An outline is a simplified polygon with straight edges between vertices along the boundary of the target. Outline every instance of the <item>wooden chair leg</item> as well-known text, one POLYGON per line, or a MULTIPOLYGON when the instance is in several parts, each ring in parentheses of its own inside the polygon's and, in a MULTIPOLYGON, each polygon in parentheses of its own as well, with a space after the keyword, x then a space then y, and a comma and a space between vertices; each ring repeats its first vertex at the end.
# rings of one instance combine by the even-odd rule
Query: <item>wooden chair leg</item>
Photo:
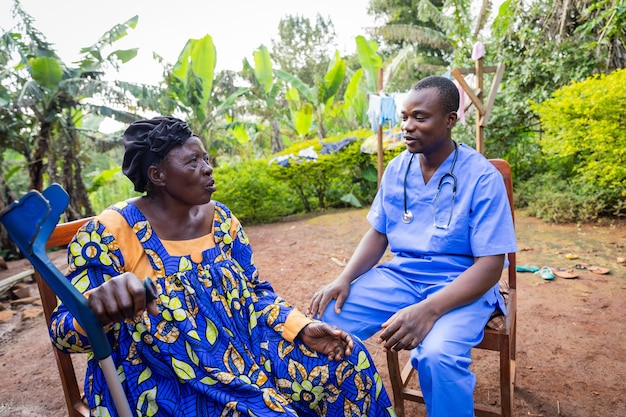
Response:
POLYGON ((505 340, 501 345, 500 356, 500 382, 502 417, 511 417, 511 406, 512 394, 511 389, 512 385, 511 378, 511 362, 509 358, 509 348, 508 344, 505 340))
POLYGON ((397 417, 405 417, 404 408, 404 401, 402 397, 402 391, 404 387, 404 383, 402 380, 401 369, 397 352, 389 350, 387 353, 387 359, 389 375, 392 386, 393 400, 393 404, 397 417))

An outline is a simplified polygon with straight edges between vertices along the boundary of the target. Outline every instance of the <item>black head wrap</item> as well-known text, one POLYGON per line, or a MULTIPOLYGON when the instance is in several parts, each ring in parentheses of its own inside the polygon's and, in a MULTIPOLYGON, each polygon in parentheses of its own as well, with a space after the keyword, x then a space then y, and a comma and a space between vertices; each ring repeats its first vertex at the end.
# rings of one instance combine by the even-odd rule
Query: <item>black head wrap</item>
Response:
POLYGON ((171 117, 156 117, 151 119, 133 122, 124 133, 123 140, 125 151, 123 161, 123 173, 133 182, 135 191, 145 193, 148 182, 147 171, 149 167, 160 162, 174 146, 181 145, 193 134, 187 123, 179 119, 171 117))

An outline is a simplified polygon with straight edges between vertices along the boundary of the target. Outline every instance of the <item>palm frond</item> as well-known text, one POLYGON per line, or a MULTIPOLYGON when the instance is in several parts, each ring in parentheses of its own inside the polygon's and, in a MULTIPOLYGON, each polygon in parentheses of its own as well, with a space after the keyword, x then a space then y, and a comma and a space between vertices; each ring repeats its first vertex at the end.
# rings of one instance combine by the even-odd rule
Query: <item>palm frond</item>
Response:
POLYGON ((394 24, 378 27, 374 29, 374 34, 388 40, 397 41, 403 41, 426 46, 437 49, 450 50, 452 47, 445 34, 438 30, 422 26, 417 26, 405 24, 394 24))

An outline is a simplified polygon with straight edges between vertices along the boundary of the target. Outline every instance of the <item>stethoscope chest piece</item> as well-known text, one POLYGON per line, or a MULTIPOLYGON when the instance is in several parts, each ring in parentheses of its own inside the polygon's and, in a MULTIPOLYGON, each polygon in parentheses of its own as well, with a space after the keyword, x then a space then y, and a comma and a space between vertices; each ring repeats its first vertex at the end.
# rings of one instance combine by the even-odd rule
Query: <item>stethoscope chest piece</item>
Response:
POLYGON ((410 223, 413 219, 413 215, 411 211, 409 210, 405 210, 407 211, 404 211, 401 217, 403 223, 407 224, 410 223))

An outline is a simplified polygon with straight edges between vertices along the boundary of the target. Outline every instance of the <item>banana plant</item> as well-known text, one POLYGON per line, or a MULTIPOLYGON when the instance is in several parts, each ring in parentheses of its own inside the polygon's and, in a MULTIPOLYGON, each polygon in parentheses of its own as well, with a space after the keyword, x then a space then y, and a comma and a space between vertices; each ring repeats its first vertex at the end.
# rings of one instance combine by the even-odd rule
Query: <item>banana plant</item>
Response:
POLYGON ((317 133, 320 138, 326 138, 326 131, 324 123, 324 117, 326 108, 332 105, 335 98, 345 77, 346 71, 346 62, 340 56, 336 50, 334 59, 330 62, 328 70, 323 78, 318 78, 314 86, 309 86, 293 75, 280 70, 275 71, 276 75, 291 85, 291 88, 295 88, 308 102, 302 103, 299 109, 297 109, 297 100, 294 100, 295 94, 291 93, 292 101, 289 106, 296 109, 294 112, 296 118, 299 117, 307 121, 306 116, 311 110, 306 104, 313 106, 313 111, 317 124, 317 133))
POLYGON ((238 88, 222 99, 217 97, 213 90, 215 82, 215 70, 217 59, 217 52, 211 36, 208 34, 199 39, 188 39, 176 62, 167 73, 165 81, 169 90, 178 100, 183 105, 178 109, 187 114, 185 118, 195 133, 204 140, 206 148, 211 156, 211 162, 216 165, 218 156, 226 151, 237 138, 229 131, 236 106, 237 99, 246 92, 247 88, 238 88))
POLYGON ((377 52, 378 50, 378 44, 373 40, 368 40, 360 35, 355 38, 357 49, 358 58, 365 75, 365 83, 367 91, 374 94, 378 93, 378 70, 383 66, 383 60, 377 52))
POLYGON ((281 137, 278 108, 276 101, 281 91, 281 87, 280 83, 275 82, 273 69, 270 55, 266 46, 262 45, 253 52, 254 62, 254 68, 245 57, 243 61, 243 74, 251 84, 250 92, 252 97, 260 100, 263 104, 254 111, 260 115, 262 120, 268 122, 270 126, 270 137, 271 149, 273 153, 279 152, 284 149, 284 144, 281 137))
POLYGON ((14 11, 21 24, 16 31, 5 32, 2 36, 3 47, 0 52, 2 62, 17 62, 14 66, 0 73, 5 99, 0 102, 0 110, 6 122, 20 124, 22 139, 19 143, 12 141, 15 150, 24 156, 29 176, 29 188, 43 190, 45 175, 52 182, 59 182, 70 193, 71 201, 67 211, 69 219, 93 215, 83 177, 81 155, 82 118, 86 114, 107 114, 123 121, 131 120, 133 115, 118 109, 129 102, 124 90, 113 83, 104 82, 101 77, 108 67, 116 67, 136 57, 137 49, 117 50, 106 54, 107 48, 126 36, 129 30, 136 27, 138 20, 137 15, 104 33, 93 45, 81 49, 81 58, 74 67, 64 63, 42 33, 32 25, 33 19, 15 2, 14 11), (94 104, 93 97, 108 105, 94 104))
POLYGON ((313 106, 310 102, 302 101, 298 91, 295 87, 290 87, 285 95, 285 97, 289 105, 291 120, 291 125, 301 138, 304 138, 309 131, 313 122, 313 116, 314 110, 313 106))
POLYGON ((368 102, 367 93, 363 87, 362 89, 362 80, 364 72, 363 68, 359 68, 352 74, 345 90, 342 111, 346 120, 350 123, 356 123, 356 126, 353 126, 354 129, 367 125, 367 114, 368 102))

